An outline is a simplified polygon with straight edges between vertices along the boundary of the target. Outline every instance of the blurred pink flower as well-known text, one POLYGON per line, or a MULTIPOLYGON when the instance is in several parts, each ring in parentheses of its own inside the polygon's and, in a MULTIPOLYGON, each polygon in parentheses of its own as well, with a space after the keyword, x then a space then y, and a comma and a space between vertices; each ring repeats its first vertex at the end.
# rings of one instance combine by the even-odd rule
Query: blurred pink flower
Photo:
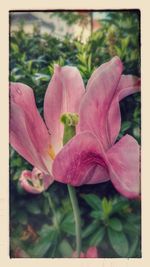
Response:
MULTIPOLYGON (((89 247, 87 251, 85 253, 81 252, 80 255, 79 259, 80 258, 98 258, 99 256, 98 257, 98 252, 96 247, 89 247)), ((75 252, 77 251, 73 252, 73 256, 71 257, 76 258, 77 258, 77 252, 75 252)))

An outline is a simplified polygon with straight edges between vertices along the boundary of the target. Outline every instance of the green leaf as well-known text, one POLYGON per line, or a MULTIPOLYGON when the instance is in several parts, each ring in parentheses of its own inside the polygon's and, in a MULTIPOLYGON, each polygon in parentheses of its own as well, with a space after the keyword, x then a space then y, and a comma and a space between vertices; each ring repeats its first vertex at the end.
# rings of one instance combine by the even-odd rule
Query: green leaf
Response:
POLYGON ((14 167, 20 167, 22 163, 22 162, 21 158, 18 157, 14 159, 11 161, 11 168, 14 167))
POLYGON ((68 213, 70 214, 67 214, 61 223, 61 229, 65 232, 72 235, 75 235, 75 226, 74 217, 73 213, 68 213))
POLYGON ((130 234, 136 233, 138 235, 140 232, 140 225, 135 223, 136 224, 131 223, 131 224, 128 222, 126 222, 126 224, 124 226, 125 233, 126 231, 129 235, 130 234))
POLYGON ((113 218, 109 220, 109 228, 110 226, 113 230, 118 231, 122 231, 123 229, 123 227, 121 221, 117 218, 113 218))
POLYGON ((141 218, 140 214, 134 214, 132 213, 128 215, 127 220, 129 223, 130 224, 135 225, 133 224, 138 223, 139 224, 141 220, 141 218))
POLYGON ((100 210, 101 208, 101 201, 99 197, 97 195, 93 194, 82 194, 81 196, 87 203, 89 205, 94 209, 96 210, 100 210))
POLYGON ((112 202, 108 200, 105 198, 103 198, 102 203, 102 208, 104 213, 104 217, 106 218, 109 217, 109 216, 112 211, 112 202))
POLYGON ((17 181, 20 177, 20 170, 17 170, 12 178, 13 178, 13 181, 17 181))
POLYGON ((32 248, 30 248, 29 253, 30 253, 32 257, 40 258, 44 256, 50 248, 51 246, 52 248, 55 244, 57 237, 58 234, 53 227, 46 225, 44 225, 43 228, 40 233, 40 237, 34 245, 34 247, 32 243, 32 248))
POLYGON ((37 215, 41 213, 41 210, 39 206, 38 207, 38 202, 32 201, 30 201, 26 207, 27 207, 27 211, 33 214, 37 215))
POLYGON ((96 221, 92 223, 88 225, 89 226, 85 228, 85 225, 82 232, 82 238, 84 238, 88 236, 94 232, 96 231, 96 230, 99 226, 100 225, 98 221, 96 221))
POLYGON ((46 215, 48 215, 50 211, 50 207, 49 207, 47 199, 44 199, 43 208, 43 213, 46 215))
POLYGON ((11 41, 11 49, 14 51, 12 52, 19 53, 19 48, 17 44, 16 43, 12 43, 11 41))
POLYGON ((130 249, 128 255, 129 258, 134 257, 136 249, 138 245, 139 239, 138 235, 134 235, 130 243, 130 249))
POLYGON ((112 247, 117 254, 122 257, 127 257, 129 249, 128 241, 125 234, 123 232, 119 232, 115 231, 110 228, 108 228, 108 236, 112 247))
POLYGON ((90 54, 88 58, 88 70, 91 71, 91 63, 92 55, 90 54))
POLYGON ((23 211, 18 211, 17 218, 18 218, 18 222, 23 225, 26 225, 28 222, 28 218, 27 214, 23 211))
POLYGON ((105 229, 102 225, 99 230, 94 233, 90 238, 89 245, 92 246, 98 246, 101 242, 104 236, 105 232, 105 229))
POLYGON ((45 237, 48 235, 46 234, 52 233, 50 232, 54 230, 53 226, 47 225, 49 224, 44 224, 39 232, 39 234, 41 237, 45 237))
POLYGON ((127 130, 131 127, 131 122, 129 121, 125 121, 124 123, 123 121, 121 128, 121 132, 125 132, 127 130))
POLYGON ((59 246, 59 248, 58 248, 61 254, 64 258, 72 257, 73 251, 72 247, 71 246, 67 240, 66 239, 62 240, 62 241, 59 246))
POLYGON ((103 220, 104 219, 103 212, 100 210, 95 210, 90 213, 91 217, 95 218, 96 219, 103 220))
POLYGON ((50 75, 48 75, 41 73, 36 73, 35 76, 35 80, 39 80, 48 81, 50 80, 50 75))
POLYGON ((123 210, 129 207, 129 202, 128 204, 127 200, 119 200, 121 199, 117 200, 117 202, 115 203, 113 203, 113 213, 117 213, 121 212, 121 214, 123 210))

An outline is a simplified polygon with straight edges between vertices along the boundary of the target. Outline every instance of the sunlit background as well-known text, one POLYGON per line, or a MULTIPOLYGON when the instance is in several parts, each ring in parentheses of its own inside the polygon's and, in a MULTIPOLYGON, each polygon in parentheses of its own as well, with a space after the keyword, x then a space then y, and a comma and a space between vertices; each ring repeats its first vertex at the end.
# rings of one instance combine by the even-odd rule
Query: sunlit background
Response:
POLYGON ((11 32, 18 30, 21 23, 25 32, 29 33, 33 33, 36 29, 42 34, 47 33, 59 38, 63 38, 67 35, 72 38, 76 38, 81 41, 86 42, 90 36, 92 32, 94 32, 101 28, 100 20, 105 18, 108 14, 105 12, 74 12, 73 14, 66 12, 61 12, 63 13, 57 12, 11 12, 11 32))

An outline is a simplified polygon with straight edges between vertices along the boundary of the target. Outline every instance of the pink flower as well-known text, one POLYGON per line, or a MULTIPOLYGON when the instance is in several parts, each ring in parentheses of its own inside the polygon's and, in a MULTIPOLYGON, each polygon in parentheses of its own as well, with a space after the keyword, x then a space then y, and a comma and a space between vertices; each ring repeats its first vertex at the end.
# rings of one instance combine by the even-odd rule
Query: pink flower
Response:
MULTIPOLYGON (((33 91, 29 86, 21 83, 10 83, 10 143, 14 149, 40 172, 40 181, 42 174, 44 184, 43 189, 44 190, 52 183, 53 179, 51 173, 53 160, 58 152, 63 146, 63 141, 64 127, 60 120, 60 118, 63 113, 70 112, 78 113, 80 101, 85 91, 82 79, 78 70, 74 67, 63 67, 55 66, 54 74, 48 86, 44 101, 44 116, 45 122, 44 122, 37 109, 35 102, 33 91)), ((23 188, 32 193, 40 193, 43 187, 37 188, 37 175, 33 172, 26 171, 21 174, 20 181, 23 188), (32 185, 30 180, 34 181, 32 185), (34 185, 36 180, 36 186, 34 185)))
MULTIPOLYGON (((122 75, 122 63, 118 57, 114 57, 112 60, 100 66, 92 75, 88 83, 85 91, 82 79, 79 72, 76 68, 67 66, 63 67, 56 66, 53 76, 49 84, 45 95, 44 104, 44 122, 37 109, 32 89, 25 84, 17 83, 10 83, 10 90, 11 107, 10 118, 10 142, 14 149, 41 172, 44 182, 45 176, 49 176, 49 181, 45 184, 51 184, 53 177, 58 181, 78 186, 82 184, 99 183, 110 179, 119 192, 128 197, 136 197, 139 193, 139 147, 135 139, 128 134, 115 144, 116 139, 119 133, 121 122, 121 118, 119 105, 119 101, 126 96, 139 90, 139 79, 130 75, 122 75), (76 135, 63 147, 64 126, 60 121, 61 116, 67 112, 79 114, 79 123, 76 128, 76 135)), ((31 180, 35 178, 33 174, 28 173, 31 180)), ((21 178, 25 183, 25 179, 21 178)))
MULTIPOLYGON (((80 255, 79 259, 80 258, 98 258, 98 252, 96 247, 89 247, 87 251, 85 253, 81 252, 80 255)), ((75 252, 77 251, 73 252, 73 258, 77 258, 77 253, 75 252)))
POLYGON ((19 181, 20 182, 20 186, 26 190, 27 191, 35 194, 40 193, 47 189, 53 182, 54 180, 52 176, 48 174, 46 174, 40 171, 36 168, 34 167, 32 171, 24 170, 21 174, 19 181))
POLYGON ((53 174, 56 180, 62 182, 76 186, 79 186, 83 184, 94 184, 103 182, 110 179, 117 190, 125 196, 130 198, 137 197, 139 194, 140 181, 139 180, 139 146, 136 140, 131 135, 126 135, 116 143, 115 142, 120 130, 121 124, 121 118, 119 105, 119 101, 128 95, 138 91, 139 89, 140 83, 139 79, 129 75, 122 75, 123 66, 119 58, 115 57, 110 61, 100 66, 92 75, 87 85, 86 93, 82 99, 79 112, 79 122, 77 135, 70 140, 58 154, 55 159, 53 166, 53 174))

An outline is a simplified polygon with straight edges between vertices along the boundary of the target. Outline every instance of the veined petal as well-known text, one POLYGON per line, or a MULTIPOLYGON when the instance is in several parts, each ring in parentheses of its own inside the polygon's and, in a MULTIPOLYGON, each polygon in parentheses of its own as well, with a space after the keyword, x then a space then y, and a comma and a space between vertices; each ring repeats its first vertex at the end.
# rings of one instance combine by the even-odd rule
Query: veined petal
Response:
POLYGON ((64 127, 60 120, 62 114, 68 112, 74 113, 78 113, 79 109, 79 105, 82 97, 85 91, 83 81, 81 76, 77 68, 68 66, 63 67, 55 66, 55 70, 46 92, 44 102, 44 115, 47 126, 51 135, 51 140, 56 152, 57 153, 63 145, 63 139, 64 127))
POLYGON ((69 141, 58 154, 55 159, 53 165, 52 171, 55 178, 58 181, 76 186, 79 186, 83 184, 92 183, 98 183, 105 180, 108 176, 107 168, 104 157, 102 148, 97 140, 95 136, 88 132, 83 132, 78 134, 69 141), (95 169, 99 165, 99 171, 95 169))
POLYGON ((87 91, 82 100, 79 114, 80 120, 78 128, 79 131, 89 131, 95 134, 98 139, 102 142, 103 146, 106 150, 111 146, 110 135, 107 123, 107 118, 110 107, 118 86, 120 80, 123 67, 121 62, 118 57, 114 57, 111 61, 106 63, 101 66, 95 71, 91 77, 87 86, 87 91))
POLYGON ((107 122, 107 128, 109 132, 110 139, 110 143, 113 145, 120 131, 121 125, 121 118, 119 102, 121 100, 127 96, 134 93, 138 92, 140 89, 140 79, 134 76, 130 75, 122 75, 118 85, 118 87, 115 94, 111 105, 109 109, 106 124, 107 122))
POLYGON ((44 191, 52 184, 54 180, 51 175, 47 175, 43 173, 39 170, 37 168, 33 168, 33 170, 32 171, 24 170, 21 174, 20 179, 19 177, 20 186, 26 191, 30 193, 37 194, 38 194, 44 191))
POLYGON ((117 92, 118 90, 119 100, 119 101, 123 99, 124 98, 129 95, 140 91, 141 83, 140 77, 139 79, 138 77, 131 75, 122 75, 118 85, 117 92))
POLYGON ((140 159, 139 154, 139 146, 137 142, 132 136, 126 135, 119 140, 109 151, 108 149, 107 155, 109 163, 109 168, 110 178, 113 184, 118 191, 123 195, 129 198, 133 198, 138 196, 140 191, 140 187, 139 166, 140 159))
POLYGON ((32 89, 28 86, 24 84, 20 83, 11 83, 10 86, 10 142, 14 149, 22 156, 33 165, 42 171, 49 173, 51 169, 51 160, 49 154, 49 149, 51 145, 50 140, 50 136, 48 133, 46 126, 39 113, 36 106, 34 96, 32 89))

